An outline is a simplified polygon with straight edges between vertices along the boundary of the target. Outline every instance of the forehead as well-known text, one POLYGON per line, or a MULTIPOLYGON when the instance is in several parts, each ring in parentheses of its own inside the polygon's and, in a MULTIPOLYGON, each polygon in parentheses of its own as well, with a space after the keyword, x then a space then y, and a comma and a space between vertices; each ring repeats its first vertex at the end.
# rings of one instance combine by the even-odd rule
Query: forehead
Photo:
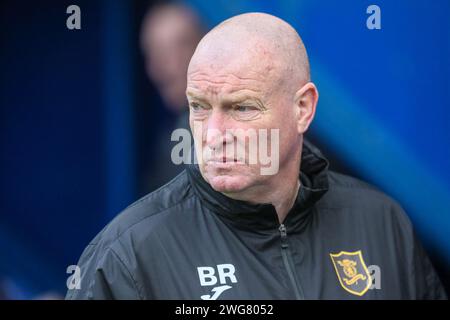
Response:
POLYGON ((213 63, 198 64, 189 69, 187 77, 187 91, 189 95, 246 95, 244 94, 263 95, 269 92, 272 84, 272 74, 273 66, 270 64, 253 63, 242 60, 238 63, 234 62, 229 62, 221 65, 213 63))
POLYGON ((203 95, 236 94, 240 92, 244 93, 245 92, 261 93, 264 88, 264 80, 257 75, 244 77, 240 76, 233 72, 220 74, 214 74, 202 72, 197 72, 188 76, 187 92, 191 95, 203 95))
POLYGON ((251 91, 254 93, 263 93, 267 94, 277 81, 281 74, 281 65, 280 58, 273 49, 273 45, 256 37, 252 37, 232 31, 228 33, 220 33, 214 32, 202 40, 193 56, 189 65, 187 77, 187 88, 196 90, 205 94, 229 94, 236 91, 251 91))

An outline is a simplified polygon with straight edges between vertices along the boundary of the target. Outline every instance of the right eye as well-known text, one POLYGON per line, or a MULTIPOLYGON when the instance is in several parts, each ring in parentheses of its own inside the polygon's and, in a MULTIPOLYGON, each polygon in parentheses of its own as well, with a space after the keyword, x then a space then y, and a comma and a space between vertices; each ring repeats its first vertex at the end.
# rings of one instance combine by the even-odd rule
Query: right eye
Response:
POLYGON ((200 111, 205 109, 199 104, 197 103, 191 103, 190 106, 193 111, 200 111))

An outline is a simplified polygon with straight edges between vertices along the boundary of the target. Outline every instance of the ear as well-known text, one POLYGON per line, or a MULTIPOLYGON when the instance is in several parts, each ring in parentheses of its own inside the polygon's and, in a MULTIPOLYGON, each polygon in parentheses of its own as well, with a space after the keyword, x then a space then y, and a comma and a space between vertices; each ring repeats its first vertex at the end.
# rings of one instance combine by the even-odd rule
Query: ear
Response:
POLYGON ((300 89, 296 93, 294 99, 296 109, 297 119, 297 126, 299 134, 303 134, 306 132, 314 117, 319 96, 318 91, 316 87, 313 82, 308 82, 300 89))

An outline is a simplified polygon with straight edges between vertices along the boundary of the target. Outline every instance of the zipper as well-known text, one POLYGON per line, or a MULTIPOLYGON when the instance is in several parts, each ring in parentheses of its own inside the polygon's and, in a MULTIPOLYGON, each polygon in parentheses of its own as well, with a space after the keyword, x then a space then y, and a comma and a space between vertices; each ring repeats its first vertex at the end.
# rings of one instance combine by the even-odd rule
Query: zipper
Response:
POLYGON ((286 228, 284 224, 280 224, 279 230, 281 237, 281 250, 283 262, 288 274, 289 278, 294 289, 296 300, 304 300, 304 294, 301 286, 299 282, 292 256, 292 253, 289 247, 287 236, 287 232, 286 228))

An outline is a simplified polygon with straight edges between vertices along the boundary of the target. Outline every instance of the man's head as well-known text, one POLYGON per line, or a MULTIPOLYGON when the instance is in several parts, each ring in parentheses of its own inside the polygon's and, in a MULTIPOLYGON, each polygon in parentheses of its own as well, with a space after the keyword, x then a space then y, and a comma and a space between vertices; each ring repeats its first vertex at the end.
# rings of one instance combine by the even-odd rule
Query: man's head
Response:
POLYGON ((157 87, 167 107, 176 112, 186 109, 186 98, 185 94, 186 84, 186 73, 189 61, 199 41, 204 34, 203 28, 197 15, 190 9, 183 5, 174 3, 172 4, 161 4, 154 7, 147 13, 142 24, 141 37, 141 46, 145 60, 147 74, 157 87))
MULTIPOLYGON (((214 189, 237 199, 250 200, 259 193, 274 188, 286 178, 297 180, 300 162, 302 137, 313 119, 318 98, 318 92, 310 80, 308 57, 302 41, 296 31, 286 22, 276 17, 261 13, 249 13, 233 17, 221 23, 207 34, 200 42, 190 62, 187 77, 187 95, 190 107, 190 124, 193 131, 199 165, 202 175, 214 189), (238 129, 255 132, 266 131, 268 138, 267 150, 273 150, 274 144, 278 144, 279 170, 275 175, 261 175, 262 162, 249 163, 248 154, 251 150, 249 143, 245 146, 246 158, 242 159, 237 157, 226 159, 229 145, 241 146, 250 139, 237 139, 231 130, 238 129), (274 141, 270 131, 279 128, 279 141, 274 141)), ((261 150, 262 144, 258 143, 257 149, 261 150)))

